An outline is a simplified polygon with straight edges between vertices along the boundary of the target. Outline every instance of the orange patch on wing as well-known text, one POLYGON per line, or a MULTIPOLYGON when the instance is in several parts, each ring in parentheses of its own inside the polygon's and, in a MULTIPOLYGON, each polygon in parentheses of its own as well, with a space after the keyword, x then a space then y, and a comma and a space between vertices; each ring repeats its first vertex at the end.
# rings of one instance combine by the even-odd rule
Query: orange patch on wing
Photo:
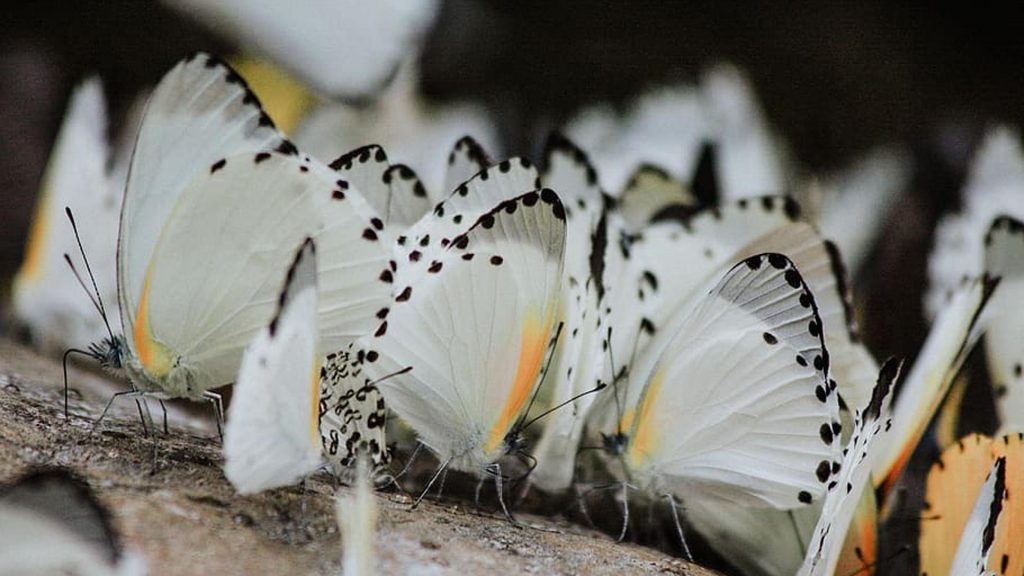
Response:
POLYGON ((149 324, 148 298, 150 289, 150 277, 147 272, 134 324, 133 338, 137 356, 144 368, 151 376, 160 377, 165 376, 170 370, 171 365, 170 358, 163 346, 152 339, 149 324))
POLYGON ((315 445, 319 445, 320 441, 319 428, 320 373, 320 357, 318 352, 315 352, 312 366, 311 375, 310 431, 310 436, 315 445))
POLYGON ((500 445, 513 422, 524 407, 533 389, 540 371, 551 329, 552 321, 541 322, 539 315, 528 313, 524 319, 521 338, 520 354, 518 366, 511 390, 500 415, 492 429, 485 447, 485 453, 491 453, 500 445))
POLYGON ((636 421, 632 430, 631 437, 626 455, 630 467, 635 467, 648 454, 654 449, 654 429, 651 424, 650 411, 658 398, 663 381, 664 375, 659 371, 654 374, 645 392, 637 409, 636 421))
POLYGON ((50 202, 47 183, 43 189, 31 221, 24 260, 18 275, 21 279, 28 281, 35 281, 42 273, 42 264, 45 247, 50 226, 48 221, 49 207, 50 202))

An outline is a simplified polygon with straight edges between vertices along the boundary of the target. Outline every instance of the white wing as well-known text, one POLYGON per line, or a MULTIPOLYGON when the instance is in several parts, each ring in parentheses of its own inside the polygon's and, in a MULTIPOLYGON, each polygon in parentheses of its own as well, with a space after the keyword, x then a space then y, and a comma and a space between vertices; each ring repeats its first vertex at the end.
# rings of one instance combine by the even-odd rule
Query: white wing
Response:
POLYGON ((134 332, 129 336, 134 352, 149 378, 169 393, 187 396, 233 381, 243 349, 272 316, 277 292, 295 247, 309 235, 316 241, 322 264, 318 273, 320 329, 323 349, 336 350, 369 332, 388 303, 392 278, 390 269, 386 269, 391 244, 378 217, 354 189, 342 190, 337 175, 318 162, 262 151, 217 160, 187 188, 164 229, 150 266, 134 332))
POLYGON ((407 166, 401 164, 391 165, 383 148, 377 145, 368 145, 356 149, 338 158, 330 164, 346 182, 356 187, 376 211, 381 214, 388 228, 394 234, 401 234, 428 212, 431 206, 425 188, 413 170, 407 166))
POLYGON ((618 429, 630 432, 624 459, 632 474, 651 491, 675 493, 683 498, 717 499, 784 509, 798 507, 821 495, 838 469, 838 406, 834 382, 829 377, 829 356, 822 338, 822 326, 814 299, 797 270, 787 258, 775 253, 750 257, 732 268, 707 295, 690 308, 687 316, 650 371, 642 370, 633 375, 647 384, 636 409, 625 412, 618 429))
POLYGON ((664 170, 652 164, 640 165, 629 179, 618 201, 617 209, 622 215, 628 227, 634 231, 638 231, 664 209, 674 206, 685 206, 697 210, 697 201, 687 185, 664 170))
POLYGON ((379 352, 379 359, 363 368, 383 392, 388 407, 396 412, 443 461, 452 459, 451 466, 477 471, 507 451, 507 434, 515 432, 541 379, 544 358, 550 351, 556 319, 564 243, 564 210, 555 193, 534 191, 501 203, 482 216, 429 263, 426 273, 413 284, 396 287, 395 305, 367 344, 367 353, 379 352), (408 373, 394 374, 410 366, 408 373))
MULTIPOLYGON (((72 255, 83 275, 87 272, 79 260, 77 244, 65 214, 65 206, 73 211, 102 299, 106 305, 114 306, 116 299, 115 270, 116 236, 119 195, 106 170, 108 160, 107 119, 102 87, 98 79, 85 80, 74 92, 42 180, 22 264, 14 280, 12 290, 14 316, 28 328, 34 342, 48 352, 59 353, 70 347, 79 346, 108 337, 107 329, 99 313, 92 307, 88 296, 74 279, 64 260, 64 254, 72 255)), ((107 313, 116 316, 111 307, 107 313)))
POLYGON ((963 576, 987 576, 994 573, 987 570, 989 552, 995 539, 996 528, 1004 502, 1009 496, 1006 486, 1006 457, 1000 457, 995 461, 986 481, 976 499, 974 507, 963 530, 950 571, 950 575, 963 576))
POLYGON ((224 439, 225 475, 240 494, 249 494, 295 483, 321 466, 320 442, 317 428, 320 356, 318 343, 316 278, 317 267, 314 243, 308 239, 300 249, 286 276, 286 282, 279 296, 279 308, 268 327, 259 332, 243 354, 232 398, 224 439))
POLYGON ((370 96, 389 81, 400 61, 415 45, 435 14, 438 3, 433 0, 384 0, 368 4, 355 0, 301 0, 284 4, 270 0, 166 0, 169 5, 193 17, 198 17, 212 28, 228 35, 248 49, 262 52, 291 69, 316 88, 333 96, 353 98, 370 96))
POLYGON ((276 149, 294 154, 295 149, 277 130, 241 77, 218 59, 198 52, 177 65, 163 77, 148 102, 134 148, 122 205, 118 243, 118 291, 124 334, 132 334, 133 322, 147 270, 162 229, 188 183, 198 174, 209 170, 214 163, 232 154, 276 149))
POLYGON ((879 452, 872 449, 876 437, 886 435, 890 429, 889 410, 893 388, 902 370, 902 360, 891 359, 883 365, 871 398, 862 410, 856 410, 853 435, 844 450, 844 456, 838 473, 830 483, 818 523, 798 576, 831 576, 835 571, 844 542, 864 490, 871 489, 870 474, 873 460, 879 452))
POLYGON ((1024 345, 1024 309, 1019 305, 1024 299, 1024 223, 1009 216, 1002 216, 993 221, 985 238, 985 269, 988 276, 1001 278, 1000 284, 989 305, 992 310, 987 325, 985 344, 987 359, 995 394, 1001 429, 1004 433, 1024 429, 1024 345))
POLYGON ((444 182, 441 194, 445 195, 449 194, 459 186, 490 166, 494 163, 485 149, 476 139, 467 135, 457 141, 448 156, 444 182))

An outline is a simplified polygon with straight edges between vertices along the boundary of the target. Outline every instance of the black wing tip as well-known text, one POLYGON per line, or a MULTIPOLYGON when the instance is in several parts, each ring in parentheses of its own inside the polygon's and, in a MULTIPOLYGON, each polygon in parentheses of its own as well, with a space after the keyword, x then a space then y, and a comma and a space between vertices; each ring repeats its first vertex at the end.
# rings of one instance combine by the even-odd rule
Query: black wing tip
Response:
POLYGON ((1002 510, 1004 497, 1007 497, 1005 472, 1006 464, 1006 456, 1000 456, 996 460, 993 466, 991 474, 995 474, 994 491, 987 521, 983 534, 982 541, 982 547, 985 554, 989 551, 994 541, 998 520, 1002 510))
POLYGON ((890 357, 882 364, 876 384, 872 391, 872 394, 864 413, 867 419, 876 420, 882 417, 882 408, 887 397, 891 394, 896 382, 901 375, 904 364, 904 358, 890 357))
POLYGON ((380 163, 388 163, 388 158, 385 148, 379 144, 366 144, 343 154, 328 164, 331 169, 337 171, 350 169, 357 160, 361 163, 368 162, 371 158, 380 163))
POLYGON ((552 159, 557 152, 567 154, 577 165, 582 167, 585 172, 588 186, 598 186, 597 170, 586 152, 561 132, 553 129, 549 134, 544 147, 543 156, 545 168, 550 171, 552 159))

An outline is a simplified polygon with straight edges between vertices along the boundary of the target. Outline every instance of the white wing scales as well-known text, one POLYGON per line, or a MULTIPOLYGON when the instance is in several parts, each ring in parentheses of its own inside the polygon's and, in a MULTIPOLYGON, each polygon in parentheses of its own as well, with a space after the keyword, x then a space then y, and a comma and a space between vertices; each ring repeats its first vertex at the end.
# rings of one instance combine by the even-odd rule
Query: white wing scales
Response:
POLYGON ((317 431, 318 384, 317 379, 320 367, 319 338, 317 323, 316 255, 313 241, 307 240, 300 249, 286 276, 285 284, 278 298, 279 308, 268 327, 259 332, 243 354, 224 435, 225 475, 240 494, 247 494, 292 484, 319 468, 321 464, 320 440, 317 431))

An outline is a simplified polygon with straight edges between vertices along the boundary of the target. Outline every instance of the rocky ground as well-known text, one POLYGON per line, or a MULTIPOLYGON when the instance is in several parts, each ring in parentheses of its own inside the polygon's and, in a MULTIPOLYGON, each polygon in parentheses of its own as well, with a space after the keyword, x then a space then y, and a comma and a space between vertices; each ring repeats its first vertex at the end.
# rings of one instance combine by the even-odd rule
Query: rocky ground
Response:
MULTIPOLYGON (((65 420, 62 407, 62 374, 60 364, 4 339, 0 343, 0 483, 7 483, 34 466, 63 466, 74 470, 88 481, 111 510, 124 543, 147 558, 153 574, 339 574, 342 552, 334 510, 334 483, 324 473, 310 479, 302 486, 247 497, 237 496, 221 472, 220 444, 211 411, 188 412, 172 406, 169 412, 169 433, 162 433, 158 404, 151 403, 158 423, 153 434, 145 435, 133 401, 116 401, 106 419, 93 425, 116 386, 99 375, 72 369, 69 375, 73 386, 70 420, 65 420)), ((521 526, 512 525, 501 516, 479 510, 455 488, 441 502, 428 502, 410 511, 410 498, 401 492, 376 494, 379 516, 376 543, 380 574, 618 574, 649 573, 704 575, 712 573, 654 550, 627 543, 561 519, 520 514, 521 526)))

